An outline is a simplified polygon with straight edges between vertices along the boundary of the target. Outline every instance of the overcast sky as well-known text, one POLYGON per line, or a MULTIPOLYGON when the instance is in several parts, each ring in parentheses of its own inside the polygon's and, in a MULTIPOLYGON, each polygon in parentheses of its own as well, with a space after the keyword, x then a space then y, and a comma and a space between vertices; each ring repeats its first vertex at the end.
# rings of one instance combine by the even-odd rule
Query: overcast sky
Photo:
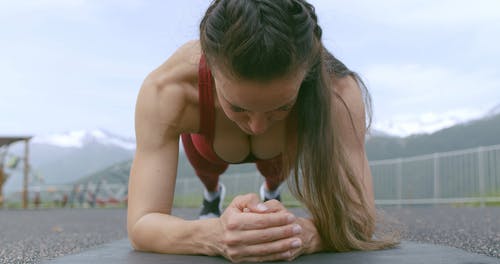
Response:
MULTIPOLYGON (((175 1, 97 0, 28 0, 22 1, 0 0, 0 135, 38 135, 99 128, 127 137, 134 137, 133 119, 136 96, 145 76, 163 62, 184 42, 197 38, 199 22, 209 2, 198 0, 175 1)), ((398 135, 406 135, 418 132, 430 132, 455 122, 480 117, 500 102, 500 0, 459 1, 449 0, 424 0, 414 1, 382 0, 378 1, 310 0, 316 7, 320 24, 323 28, 325 46, 346 64, 362 76, 371 92, 374 102, 374 128, 398 135)))

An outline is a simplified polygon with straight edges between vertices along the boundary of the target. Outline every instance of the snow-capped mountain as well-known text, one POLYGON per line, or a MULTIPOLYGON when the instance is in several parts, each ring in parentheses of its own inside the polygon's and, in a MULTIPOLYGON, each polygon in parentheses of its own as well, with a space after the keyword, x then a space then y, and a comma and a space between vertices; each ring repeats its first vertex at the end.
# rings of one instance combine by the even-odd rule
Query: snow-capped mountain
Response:
POLYGON ((500 104, 497 105, 489 110, 486 115, 486 117, 492 117, 498 115, 500 115, 500 104))
POLYGON ((432 133, 426 134, 413 135, 406 137, 375 137, 369 138, 366 144, 367 153, 369 160, 378 160, 408 157, 434 153, 476 148, 482 146, 492 146, 500 144, 500 138, 497 136, 500 135, 500 114, 496 114, 461 123, 432 133))
MULTIPOLYGON (((490 111, 486 113, 476 110, 465 109, 461 110, 450 111, 443 113, 436 113, 430 112, 419 115, 405 116, 399 116, 391 120, 375 121, 372 126, 376 130, 381 131, 387 134, 400 137, 404 137, 417 134, 428 134, 436 132, 443 129, 451 127, 456 125, 463 124, 489 116, 492 116, 494 112, 490 111)), ((500 112, 500 107, 495 111, 500 112)))
POLYGON ((44 144, 56 146, 61 147, 72 147, 81 148, 88 144, 95 143, 106 145, 115 146, 123 148, 129 150, 135 150, 135 139, 130 139, 115 135, 111 133, 101 129, 95 129, 93 130, 81 130, 55 134, 35 136, 32 141, 33 144, 44 144))
MULTIPOLYGON (((63 184, 71 182, 119 162, 130 160, 133 158, 135 147, 135 141, 132 139, 127 139, 99 129, 84 131, 76 131, 47 135, 35 136, 30 142, 30 149, 31 185, 59 184, 63 184)), ((5 186, 5 191, 19 190, 22 185, 22 169, 16 168, 7 172, 11 175, 5 186)), ((24 143, 13 143, 9 148, 9 155, 21 157, 24 155, 24 143)))
POLYGON ((368 140, 373 137, 394 137, 394 135, 387 133, 387 132, 376 129, 375 129, 372 127, 370 127, 370 129, 366 134, 365 140, 368 140))

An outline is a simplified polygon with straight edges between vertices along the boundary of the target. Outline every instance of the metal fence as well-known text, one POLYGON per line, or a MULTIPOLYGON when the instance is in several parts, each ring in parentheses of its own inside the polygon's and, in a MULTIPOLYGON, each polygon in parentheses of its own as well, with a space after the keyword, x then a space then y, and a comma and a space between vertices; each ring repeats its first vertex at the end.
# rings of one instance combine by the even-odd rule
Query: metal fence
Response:
MULTIPOLYGON (((247 193, 258 193, 260 187, 264 180, 263 176, 255 170, 255 172, 231 174, 225 174, 221 175, 220 180, 226 187, 226 197, 233 197, 240 194, 247 193)), ((203 188, 201 181, 197 177, 181 178, 176 181, 176 186, 174 203, 178 206, 199 206, 201 203, 203 188)), ((288 203, 298 204, 291 196, 285 184, 282 185, 283 194, 287 199, 288 203)), ((226 202, 230 200, 226 198, 226 202)))
MULTIPOLYGON (((370 166, 373 177, 374 188, 376 204, 381 205, 428 204, 451 203, 478 203, 483 206, 488 202, 500 202, 500 145, 485 147, 405 158, 375 161, 370 162, 370 166)), ((242 174, 224 175, 220 178, 226 186, 230 196, 240 193, 257 192, 263 179, 259 172, 242 174)), ((198 201, 203 188, 200 181, 196 178, 181 179, 176 182, 176 202, 181 205, 192 205, 192 194, 196 192, 198 201)), ((288 203, 295 203, 284 184, 285 195, 289 198, 288 203)))
POLYGON ((500 202, 500 145, 486 147, 482 147, 471 149, 406 158, 376 161, 370 162, 371 171, 373 176, 375 196, 377 204, 425 204, 448 203, 460 203, 477 202, 483 205, 487 202, 500 202))
MULTIPOLYGON (((448 203, 478 203, 483 206, 488 202, 500 202, 500 145, 485 147, 405 158, 375 161, 369 162, 373 178, 376 205, 385 205, 431 204, 448 203)), ((43 200, 65 201, 69 204, 76 206, 95 206, 120 203, 125 203, 127 198, 127 184, 106 184, 106 182, 94 183, 90 182, 76 186, 58 186, 57 188, 43 187, 39 192, 43 200)), ((228 198, 238 194, 252 192, 257 193, 264 179, 255 169, 255 172, 226 175, 221 175, 221 181, 225 184, 228 198)), ((174 202, 176 206, 200 206, 203 187, 198 177, 184 177, 180 175, 177 180, 174 202)), ((282 197, 286 205, 299 205, 292 196, 284 183, 282 197)), ((31 189, 30 200, 36 198, 37 193, 31 189)))
MULTIPOLYGON (((84 184, 66 185, 57 185, 31 186, 28 195, 28 208, 53 207, 73 207, 81 208, 96 207, 123 206, 126 204, 128 188, 127 184, 109 184, 103 180, 98 182, 88 182, 84 184)), ((8 195, 4 207, 15 206, 22 200, 22 191, 17 191, 8 195)))

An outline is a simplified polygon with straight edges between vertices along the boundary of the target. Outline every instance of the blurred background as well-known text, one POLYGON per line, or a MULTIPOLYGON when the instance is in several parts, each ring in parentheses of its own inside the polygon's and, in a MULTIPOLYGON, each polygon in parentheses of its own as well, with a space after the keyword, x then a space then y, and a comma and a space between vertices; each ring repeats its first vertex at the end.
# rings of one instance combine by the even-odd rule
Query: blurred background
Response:
MULTIPOLYGON (((210 1, 160 1, 118 0, 100 1, 81 0, 67 1, 60 0, 14 1, 0 0, 0 173, 0 203, 3 208, 23 207, 23 193, 26 207, 124 207, 127 199, 127 181, 135 147, 133 118, 136 96, 146 75, 160 65, 182 44, 197 37, 199 22, 210 1)), ((324 45, 349 67, 361 75, 372 95, 374 117, 367 143, 367 150, 374 179, 377 204, 451 204, 494 205, 500 202, 500 51, 500 2, 495 0, 461 1, 427 1, 310 0, 316 9, 324 34, 324 45)), ((198 206, 201 202, 201 184, 181 152, 176 193, 176 206, 198 206)), ((262 181, 252 164, 233 166, 221 177, 231 195, 244 192, 256 192, 262 181)), ((296 206, 296 201, 286 192, 285 203, 296 206)))

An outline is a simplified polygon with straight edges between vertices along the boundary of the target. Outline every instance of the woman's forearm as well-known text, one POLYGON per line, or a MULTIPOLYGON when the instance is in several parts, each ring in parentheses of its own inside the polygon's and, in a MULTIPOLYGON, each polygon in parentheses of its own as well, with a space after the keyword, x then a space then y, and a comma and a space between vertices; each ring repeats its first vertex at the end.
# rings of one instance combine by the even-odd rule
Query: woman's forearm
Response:
POLYGON ((219 219, 193 220, 186 220, 166 214, 156 213, 150 213, 141 217, 133 226, 129 235, 132 244, 136 250, 161 253, 180 254, 220 255, 218 244, 216 240, 219 238, 218 231, 220 228, 219 219))

